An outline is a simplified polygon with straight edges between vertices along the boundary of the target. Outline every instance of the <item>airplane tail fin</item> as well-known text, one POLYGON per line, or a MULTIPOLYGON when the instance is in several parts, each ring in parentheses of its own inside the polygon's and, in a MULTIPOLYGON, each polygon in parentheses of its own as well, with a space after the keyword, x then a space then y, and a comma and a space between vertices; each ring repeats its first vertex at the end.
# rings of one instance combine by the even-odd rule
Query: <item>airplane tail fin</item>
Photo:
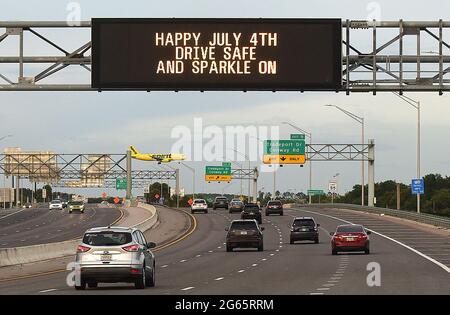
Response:
POLYGON ((131 145, 129 148, 131 151, 133 156, 134 155, 138 155, 139 153, 139 152, 135 147, 131 145))

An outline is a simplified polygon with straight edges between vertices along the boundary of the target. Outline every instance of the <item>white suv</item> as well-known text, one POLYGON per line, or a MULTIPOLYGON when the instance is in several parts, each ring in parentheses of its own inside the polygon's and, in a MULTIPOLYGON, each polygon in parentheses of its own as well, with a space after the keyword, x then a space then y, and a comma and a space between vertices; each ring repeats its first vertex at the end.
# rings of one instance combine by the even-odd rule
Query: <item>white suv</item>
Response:
POLYGON ((191 207, 191 213, 193 213, 199 211, 206 213, 208 213, 208 207, 207 202, 203 199, 195 199, 192 204, 191 207))
POLYGON ((63 210, 63 204, 61 200, 54 200, 49 203, 49 210, 57 209, 58 210, 63 210))

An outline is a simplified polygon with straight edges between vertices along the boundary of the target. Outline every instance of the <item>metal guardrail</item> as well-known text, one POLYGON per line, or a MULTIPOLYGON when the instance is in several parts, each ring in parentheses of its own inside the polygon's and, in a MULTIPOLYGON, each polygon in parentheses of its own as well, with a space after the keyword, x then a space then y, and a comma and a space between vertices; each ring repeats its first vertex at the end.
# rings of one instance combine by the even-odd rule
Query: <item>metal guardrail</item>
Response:
POLYGON ((295 204, 295 207, 306 207, 310 206, 322 208, 338 208, 366 212, 370 213, 383 214, 391 216, 414 221, 448 229, 450 229, 450 219, 448 218, 438 216, 424 213, 419 214, 415 212, 385 208, 375 207, 371 207, 351 204, 337 203, 332 204, 330 203, 324 203, 320 204, 314 204, 310 205, 306 204, 295 204))

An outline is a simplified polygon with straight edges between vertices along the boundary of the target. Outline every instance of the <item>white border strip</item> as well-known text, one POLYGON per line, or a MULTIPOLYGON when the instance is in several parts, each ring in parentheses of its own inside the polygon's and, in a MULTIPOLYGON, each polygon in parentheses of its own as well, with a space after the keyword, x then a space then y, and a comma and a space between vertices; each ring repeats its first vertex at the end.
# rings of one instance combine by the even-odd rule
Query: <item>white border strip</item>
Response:
MULTIPOLYGON (((448 273, 450 273, 450 268, 438 261, 415 249, 401 242, 390 237, 375 231, 371 229, 367 229, 374 233, 391 241, 413 252, 426 259, 440 267, 448 273)), ((300 211, 303 211, 316 214, 323 216, 325 216, 336 220, 350 224, 355 224, 351 222, 329 215, 307 210, 295 208, 296 209, 300 211)))
POLYGON ((26 209, 22 209, 17 211, 4 216, 0 217, 0 220, 4 219, 8 217, 21 212, 25 210, 26 209))

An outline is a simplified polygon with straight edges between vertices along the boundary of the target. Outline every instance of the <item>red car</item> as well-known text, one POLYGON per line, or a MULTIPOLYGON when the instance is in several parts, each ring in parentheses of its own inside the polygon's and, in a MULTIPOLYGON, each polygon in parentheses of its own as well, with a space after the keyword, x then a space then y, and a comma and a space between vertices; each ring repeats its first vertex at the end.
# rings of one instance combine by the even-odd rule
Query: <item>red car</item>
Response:
POLYGON ((331 240, 332 254, 335 255, 339 252, 362 251, 366 254, 370 254, 370 250, 369 243, 370 243, 369 236, 371 232, 366 230, 362 225, 341 225, 337 227, 336 232, 331 232, 332 239, 331 240))

